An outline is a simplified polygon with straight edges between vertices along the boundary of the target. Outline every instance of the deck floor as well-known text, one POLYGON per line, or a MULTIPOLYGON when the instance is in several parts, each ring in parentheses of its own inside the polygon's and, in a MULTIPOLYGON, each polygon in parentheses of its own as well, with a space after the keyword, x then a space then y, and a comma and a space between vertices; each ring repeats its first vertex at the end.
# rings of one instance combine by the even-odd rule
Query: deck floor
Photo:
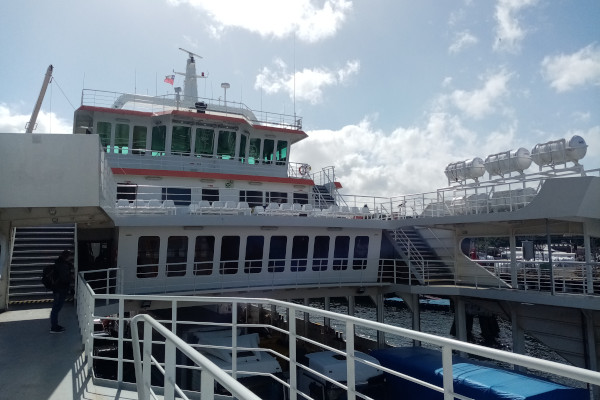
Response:
POLYGON ((93 385, 84 354, 74 304, 66 303, 59 316, 59 323, 66 328, 66 332, 58 334, 49 333, 50 325, 49 320, 50 304, 12 307, 8 310, 0 314, 0 398, 12 399, 95 400, 117 399, 122 400, 137 399, 137 393, 93 385))

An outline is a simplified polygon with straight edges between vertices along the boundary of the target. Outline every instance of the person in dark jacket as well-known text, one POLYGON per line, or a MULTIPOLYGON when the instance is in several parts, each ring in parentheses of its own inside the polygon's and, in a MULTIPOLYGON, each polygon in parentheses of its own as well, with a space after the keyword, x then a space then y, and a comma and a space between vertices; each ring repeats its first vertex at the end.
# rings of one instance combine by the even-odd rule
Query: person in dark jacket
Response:
POLYGON ((51 333, 60 333, 65 331, 65 328, 58 324, 58 315, 63 306, 65 300, 70 288, 71 278, 72 253, 68 250, 64 250, 56 260, 54 266, 57 279, 56 285, 53 289, 53 305, 50 313, 51 333))

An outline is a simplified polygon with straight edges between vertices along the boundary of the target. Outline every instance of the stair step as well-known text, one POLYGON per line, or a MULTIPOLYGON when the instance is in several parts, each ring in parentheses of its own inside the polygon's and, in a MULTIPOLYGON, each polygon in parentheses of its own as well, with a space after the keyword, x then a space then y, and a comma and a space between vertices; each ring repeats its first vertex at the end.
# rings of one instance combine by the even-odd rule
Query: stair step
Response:
POLYGON ((52 300, 53 294, 44 287, 41 282, 41 277, 44 267, 52 265, 60 254, 65 250, 75 251, 74 239, 75 235, 75 225, 53 225, 49 226, 23 227, 16 228, 10 265, 8 291, 8 304, 24 304, 52 300))

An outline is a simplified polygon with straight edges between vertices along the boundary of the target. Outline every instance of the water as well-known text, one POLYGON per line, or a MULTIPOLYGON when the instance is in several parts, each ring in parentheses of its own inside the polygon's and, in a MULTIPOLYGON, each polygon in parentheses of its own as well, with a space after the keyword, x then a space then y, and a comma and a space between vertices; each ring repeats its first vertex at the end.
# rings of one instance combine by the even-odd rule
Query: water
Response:
MULTIPOLYGON (((454 319, 454 314, 449 306, 447 310, 421 309, 421 331, 443 337, 450 338, 455 338, 450 332, 454 319)), ((481 333, 478 318, 474 317, 471 341, 476 344, 484 345, 506 351, 512 351, 512 327, 509 321, 498 318, 498 323, 500 330, 497 340, 493 343, 486 343, 481 333)), ((564 364, 568 364, 565 360, 547 346, 526 334, 525 339, 525 355, 556 362, 564 364)), ((403 328, 412 329, 412 312, 406 307, 397 307, 393 305, 384 305, 384 322, 390 325, 403 328)), ((358 302, 355 306, 355 316, 376 322, 376 314, 375 307, 370 301, 358 302)), ((569 379, 547 374, 537 371, 527 371, 562 384, 578 387, 586 387, 582 383, 569 379)), ((330 302, 330 311, 348 315, 348 306, 345 300, 332 298, 330 302)), ((386 334, 386 342, 393 347, 403 346, 412 346, 412 340, 386 334)), ((371 330, 358 327, 355 334, 376 341, 376 332, 371 330)), ((337 331, 345 332, 345 326, 341 321, 331 320, 331 326, 337 331)), ((322 301, 314 300, 309 306, 323 309, 324 305, 322 301)), ((495 366, 511 369, 510 365, 503 363, 489 361, 495 366)), ((438 348, 423 342, 422 347, 438 348)), ((323 321, 315 320, 314 322, 322 323, 323 321)))

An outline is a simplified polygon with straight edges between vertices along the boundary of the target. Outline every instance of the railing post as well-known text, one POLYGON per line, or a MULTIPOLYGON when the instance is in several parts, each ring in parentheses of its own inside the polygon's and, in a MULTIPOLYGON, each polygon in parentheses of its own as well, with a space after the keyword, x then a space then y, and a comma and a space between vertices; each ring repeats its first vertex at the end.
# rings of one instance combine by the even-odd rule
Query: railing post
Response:
POLYGON ((120 297, 118 307, 118 361, 117 380, 120 384, 123 380, 123 347, 124 341, 123 342, 124 331, 124 299, 120 297))
POLYGON ((232 349, 232 377, 237 380, 237 330, 238 310, 238 306, 237 302, 233 302, 232 305, 232 345, 231 343, 232 349))
POLYGON ((214 400, 214 378, 207 370, 203 370, 201 374, 201 384, 200 388, 201 392, 201 400, 214 400))
POLYGON ((147 396, 146 398, 149 399, 150 390, 151 386, 151 365, 152 343, 152 326, 146 321, 144 321, 144 330, 143 353, 142 366, 143 370, 142 379, 142 386, 146 389, 144 389, 147 396))
POLYGON ((176 364, 175 355, 176 355, 175 346, 172 340, 166 338, 165 343, 165 364, 164 387, 164 400, 174 400, 175 396, 175 368, 176 364))
POLYGON ((354 339, 354 325, 352 321, 346 320, 346 355, 347 377, 347 400, 356 400, 355 373, 355 362, 354 346, 355 348, 354 339))
POLYGON ((452 354, 452 350, 450 346, 443 346, 442 349, 443 382, 444 394, 444 400, 454 400, 453 379, 453 371, 452 354))
POLYGON ((297 335, 296 330, 296 321, 295 310, 289 307, 287 308, 288 314, 288 324, 289 346, 289 360, 290 388, 290 400, 296 400, 298 391, 297 388, 297 365, 296 342, 297 335))

